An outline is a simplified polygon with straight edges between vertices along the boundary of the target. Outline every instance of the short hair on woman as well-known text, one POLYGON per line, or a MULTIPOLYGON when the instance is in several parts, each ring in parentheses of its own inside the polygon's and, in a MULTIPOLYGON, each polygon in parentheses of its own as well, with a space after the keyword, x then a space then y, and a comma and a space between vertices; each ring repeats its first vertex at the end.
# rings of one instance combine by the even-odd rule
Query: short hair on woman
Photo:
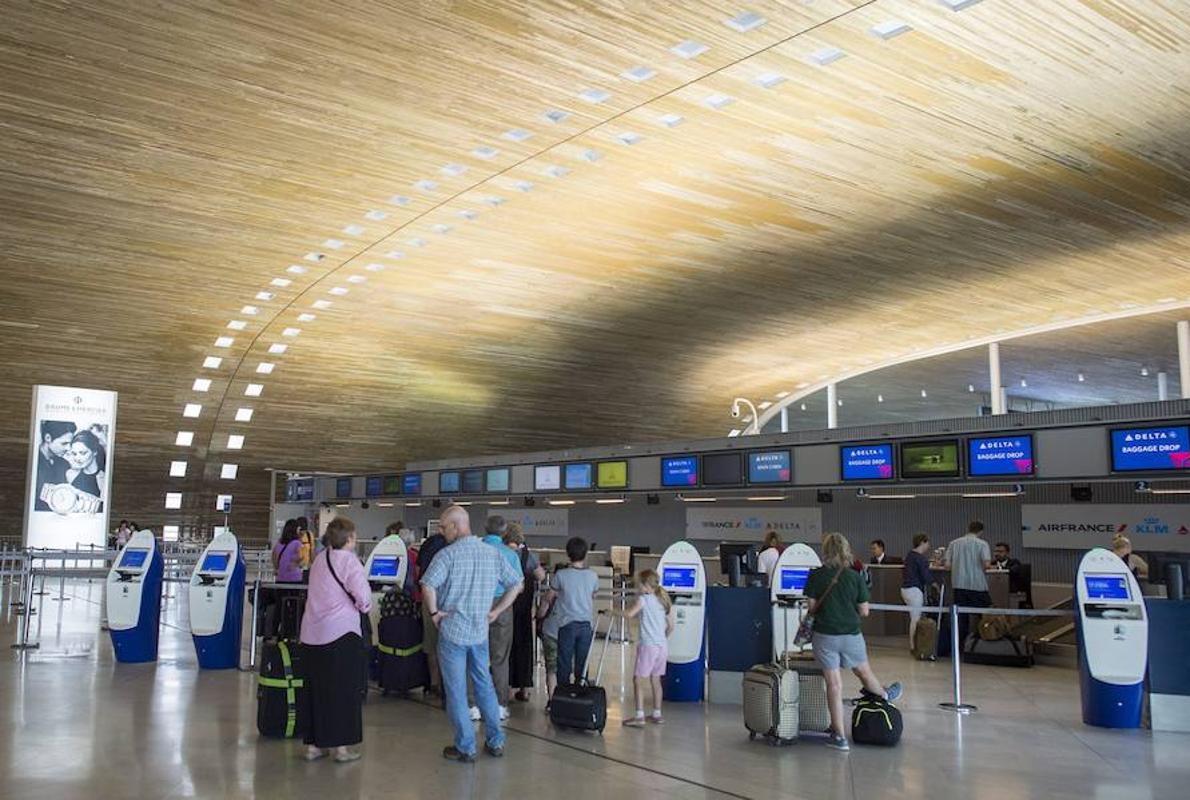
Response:
POLYGON ((764 548, 766 549, 780 546, 781 542, 780 536, 776 530, 769 528, 764 535, 763 544, 764 548))
POLYGON ((838 567, 850 567, 854 559, 849 541, 840 533, 830 532, 823 535, 822 542, 822 563, 838 567))
POLYGON ((507 545, 517 544, 521 545, 525 544, 525 538, 521 524, 514 522, 509 522, 503 537, 503 542, 507 545))
POLYGON ((927 534, 919 532, 912 537, 912 547, 916 548, 922 544, 928 542, 929 538, 927 534))
POLYGON ((339 516, 331 520, 324 535, 326 546, 332 549, 340 549, 345 546, 356 530, 355 522, 346 517, 339 516))
POLYGON ((386 536, 399 535, 405 525, 399 520, 390 524, 386 527, 385 534, 386 536))
POLYGON ((588 544, 582 537, 572 537, 567 541, 566 548, 566 552, 568 557, 571 562, 577 562, 585 559, 588 552, 588 544))

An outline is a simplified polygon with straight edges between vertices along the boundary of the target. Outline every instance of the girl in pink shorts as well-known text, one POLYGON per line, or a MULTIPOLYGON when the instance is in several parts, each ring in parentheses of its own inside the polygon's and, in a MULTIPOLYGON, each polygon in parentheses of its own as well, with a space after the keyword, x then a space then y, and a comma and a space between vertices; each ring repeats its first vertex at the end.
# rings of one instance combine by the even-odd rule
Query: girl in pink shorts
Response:
POLYGON ((623 724, 630 727, 643 727, 646 723, 644 708, 644 693, 646 685, 651 685, 653 698, 653 710, 648 722, 662 724, 661 703, 662 695, 661 678, 664 674, 668 655, 667 640, 674 628, 674 617, 672 603, 668 595, 661 586, 658 574, 652 570, 643 570, 638 577, 638 597, 634 604, 624 612, 628 619, 640 615, 640 637, 637 649, 634 676, 635 716, 625 720, 623 724))

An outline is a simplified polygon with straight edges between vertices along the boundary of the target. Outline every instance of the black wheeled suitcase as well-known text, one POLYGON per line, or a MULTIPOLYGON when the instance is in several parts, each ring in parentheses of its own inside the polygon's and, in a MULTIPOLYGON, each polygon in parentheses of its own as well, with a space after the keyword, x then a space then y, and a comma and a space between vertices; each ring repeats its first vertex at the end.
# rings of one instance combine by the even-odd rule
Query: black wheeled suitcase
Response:
POLYGON ((304 688, 304 680, 301 669, 300 647, 297 643, 281 640, 265 642, 262 648, 257 693, 258 706, 257 721, 258 732, 263 736, 277 738, 295 738, 303 736, 306 728, 304 688))
POLYGON ((395 591, 385 595, 381 603, 381 618, 378 625, 379 677, 380 688, 386 693, 394 692, 403 693, 430 686, 430 678, 426 654, 423 650, 423 625, 421 617, 413 600, 404 591, 395 591))
POLYGON ((602 734, 607 722, 607 696, 605 691, 599 684, 610 638, 610 619, 601 654, 594 685, 585 679, 586 669, 583 682, 578 684, 561 684, 557 686, 549 704, 549 716, 552 724, 559 727, 593 731, 602 734))

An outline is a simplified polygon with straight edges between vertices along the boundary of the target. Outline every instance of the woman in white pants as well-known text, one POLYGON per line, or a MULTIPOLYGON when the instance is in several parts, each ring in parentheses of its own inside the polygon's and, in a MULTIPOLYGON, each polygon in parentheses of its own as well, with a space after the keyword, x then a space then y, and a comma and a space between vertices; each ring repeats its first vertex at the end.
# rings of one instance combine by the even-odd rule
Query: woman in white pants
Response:
POLYGON ((928 553, 930 545, 928 536, 924 533, 914 534, 912 550, 907 554, 904 562, 901 595, 906 605, 910 607, 910 647, 912 651, 916 628, 922 613, 920 609, 924 606, 927 588, 932 581, 928 553))

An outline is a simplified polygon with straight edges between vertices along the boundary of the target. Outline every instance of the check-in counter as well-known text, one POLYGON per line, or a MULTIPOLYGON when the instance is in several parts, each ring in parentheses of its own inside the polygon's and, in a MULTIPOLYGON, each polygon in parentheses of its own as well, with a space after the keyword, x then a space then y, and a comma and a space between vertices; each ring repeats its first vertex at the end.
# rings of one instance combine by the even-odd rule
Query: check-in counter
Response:
MULTIPOLYGON (((702 559, 707 585, 716 585, 725 583, 718 556, 703 556, 702 559)), ((637 553, 635 557, 635 569, 637 573, 646 569, 657 571, 661 558, 661 554, 645 554, 637 553)))
MULTIPOLYGON (((868 567, 872 582, 870 594, 872 603, 903 605, 904 601, 900 594, 903 566, 899 565, 872 565, 868 567)), ((865 636, 907 636, 909 629, 909 615, 901 612, 883 612, 875 611, 863 622, 862 629, 865 636)), ((1009 573, 1005 570, 988 570, 987 579, 993 607, 1009 608, 1009 573)), ((949 570, 933 566, 931 570, 935 583, 943 583, 946 587, 946 604, 953 603, 953 596, 949 570)))

